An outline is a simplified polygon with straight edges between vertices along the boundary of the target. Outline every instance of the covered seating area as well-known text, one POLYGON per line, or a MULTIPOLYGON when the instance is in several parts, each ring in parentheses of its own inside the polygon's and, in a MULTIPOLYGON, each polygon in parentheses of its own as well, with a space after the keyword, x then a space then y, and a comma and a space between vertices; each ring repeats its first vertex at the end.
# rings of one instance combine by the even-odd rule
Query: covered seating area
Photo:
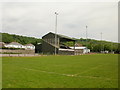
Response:
POLYGON ((56 49, 57 54, 68 55, 74 55, 75 50, 70 48, 70 47, 64 44, 66 42, 72 41, 73 42, 73 46, 75 49, 75 42, 76 40, 67 36, 61 35, 62 34, 57 34, 50 32, 49 33, 43 36, 42 39, 43 40, 42 45, 42 52, 45 53, 49 53, 54 54, 55 52, 55 47, 56 49), (55 43, 55 36, 56 34, 56 39, 57 39, 55 43))

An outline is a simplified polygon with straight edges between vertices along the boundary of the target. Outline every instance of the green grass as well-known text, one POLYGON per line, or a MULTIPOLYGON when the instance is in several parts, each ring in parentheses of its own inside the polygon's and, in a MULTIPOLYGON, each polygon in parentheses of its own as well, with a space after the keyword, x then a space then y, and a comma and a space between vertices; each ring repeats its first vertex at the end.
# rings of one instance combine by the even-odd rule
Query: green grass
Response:
POLYGON ((0 90, 2 89, 2 58, 0 56, 0 90))
POLYGON ((108 54, 97 54, 95 55, 91 55, 71 56, 51 56, 31 57, 3 57, 3 88, 117 88, 118 86, 118 55, 108 54))

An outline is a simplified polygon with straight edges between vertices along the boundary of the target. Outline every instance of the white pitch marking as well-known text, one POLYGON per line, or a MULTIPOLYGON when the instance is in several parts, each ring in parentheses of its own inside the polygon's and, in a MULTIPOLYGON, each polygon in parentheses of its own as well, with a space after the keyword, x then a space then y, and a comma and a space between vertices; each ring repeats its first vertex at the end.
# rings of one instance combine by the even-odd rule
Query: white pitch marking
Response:
POLYGON ((116 79, 104 78, 91 76, 80 76, 79 74, 79 76, 76 74, 63 74, 52 72, 45 71, 41 70, 32 69, 26 68, 22 68, 24 69, 33 71, 37 71, 46 73, 59 75, 63 76, 74 77, 79 77, 83 78, 81 77, 86 78, 91 78, 89 79, 93 78, 91 79, 99 78, 105 80, 103 79, 110 80, 118 80, 116 79))

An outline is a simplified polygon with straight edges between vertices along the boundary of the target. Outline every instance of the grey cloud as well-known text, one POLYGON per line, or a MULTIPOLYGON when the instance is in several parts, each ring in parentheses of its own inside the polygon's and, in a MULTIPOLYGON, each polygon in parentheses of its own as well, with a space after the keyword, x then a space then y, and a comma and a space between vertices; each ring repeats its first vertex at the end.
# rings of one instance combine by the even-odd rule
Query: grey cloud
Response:
POLYGON ((23 2, 25 3, 4 3, 3 6, 3 18, 2 16, 3 32, 5 32, 19 34, 23 35, 39 37, 40 38, 46 33, 50 31, 53 31, 54 33, 55 25, 55 16, 54 12, 56 11, 59 13, 58 18, 58 33, 59 33, 73 37, 79 38, 81 37, 85 38, 85 26, 88 25, 88 34, 89 38, 101 39, 100 38, 100 32, 103 32, 104 34, 104 39, 107 40, 117 41, 117 23, 117 7, 113 7, 114 3, 70 3, 46 3, 27 3, 23 2))

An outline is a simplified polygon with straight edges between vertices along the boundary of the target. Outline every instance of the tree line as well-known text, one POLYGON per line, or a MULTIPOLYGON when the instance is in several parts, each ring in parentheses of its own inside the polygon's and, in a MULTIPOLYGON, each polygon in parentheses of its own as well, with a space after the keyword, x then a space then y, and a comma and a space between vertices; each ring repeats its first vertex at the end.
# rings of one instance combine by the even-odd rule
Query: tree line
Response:
MULTIPOLYGON (((107 41, 103 41, 91 39, 87 39, 87 41, 86 43, 86 39, 80 38, 81 39, 76 39, 76 43, 81 44, 83 46, 85 46, 91 50, 91 52, 96 52, 105 51, 106 50, 110 52, 114 51, 116 53, 120 53, 120 43, 109 42, 107 41)), ((4 33, 0 33, 0 42, 10 43, 11 42, 16 42, 20 43, 24 45, 25 44, 29 44, 30 43, 34 45, 37 45, 37 43, 41 43, 42 39, 35 38, 33 37, 29 37, 23 36, 12 34, 4 33)), ((65 45, 69 46, 73 46, 73 42, 64 42, 65 45)))
POLYGON ((94 52, 106 51, 106 50, 110 52, 113 52, 114 51, 115 53, 120 53, 120 43, 108 42, 108 41, 99 41, 99 40, 94 40, 94 39, 87 39, 87 43, 86 43, 86 39, 83 39, 82 38, 77 41, 79 42, 85 46, 86 45, 92 51, 94 52), (85 43, 86 43, 86 44, 85 43))
POLYGON ((13 42, 17 42, 24 45, 26 44, 30 44, 30 43, 34 45, 38 44, 36 43, 41 43, 41 39, 39 39, 32 37, 23 36, 12 34, 4 33, 0 33, 0 42, 9 43, 13 42))
MULTIPOLYGON (((96 52, 107 51, 111 52, 120 53, 120 43, 109 42, 107 41, 103 41, 91 39, 87 39, 87 42, 86 39, 80 38, 81 39, 76 39, 76 43, 81 44, 83 46, 88 47, 86 48, 90 49, 91 52, 96 52)), ((73 42, 65 42, 64 44, 68 46, 73 46, 73 42)))

